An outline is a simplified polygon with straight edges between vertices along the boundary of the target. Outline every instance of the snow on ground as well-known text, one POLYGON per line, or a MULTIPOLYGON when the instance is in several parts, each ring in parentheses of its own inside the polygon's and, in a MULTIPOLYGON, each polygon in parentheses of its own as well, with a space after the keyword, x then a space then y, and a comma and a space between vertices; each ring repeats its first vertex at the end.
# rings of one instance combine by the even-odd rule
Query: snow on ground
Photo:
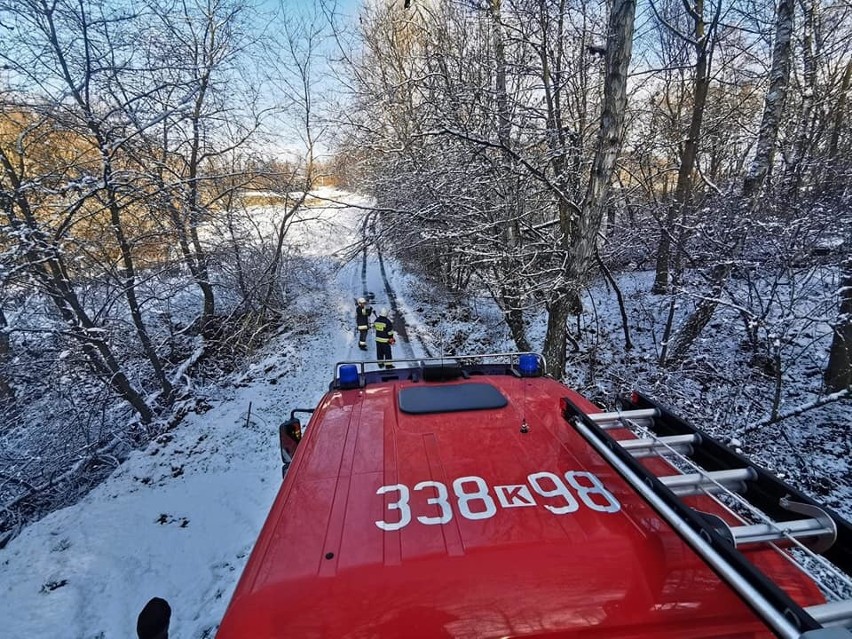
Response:
MULTIPOLYGON (((338 261, 325 257, 357 240, 361 214, 354 209, 310 209, 304 221, 293 226, 294 240, 304 242, 306 252, 318 256, 321 267, 311 274, 325 278, 296 302, 306 314, 305 323, 273 339, 255 363, 218 387, 204 389, 209 410, 188 416, 179 427, 133 455, 107 480, 77 504, 54 513, 29 526, 0 553, 0 598, 5 604, 3 637, 89 639, 134 636, 136 616, 148 599, 156 595, 167 599, 173 607, 171 636, 178 638, 212 638, 282 479, 276 429, 294 408, 315 407, 331 380, 335 361, 373 359, 374 352, 359 352, 353 324, 353 298, 361 294, 366 282, 380 304, 388 298, 377 259, 354 260, 340 268, 338 261)), ((389 279, 399 270, 390 267, 389 279)))

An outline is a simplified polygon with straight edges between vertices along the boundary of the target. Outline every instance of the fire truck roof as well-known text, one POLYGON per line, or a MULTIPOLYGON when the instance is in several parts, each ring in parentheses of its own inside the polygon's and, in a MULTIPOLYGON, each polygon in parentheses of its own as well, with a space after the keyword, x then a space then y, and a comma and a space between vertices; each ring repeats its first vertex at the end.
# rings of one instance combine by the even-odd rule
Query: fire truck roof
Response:
MULTIPOLYGON (((446 375, 400 369, 331 389, 318 405, 219 630, 219 638, 326 637, 749 637, 775 636, 734 592, 564 419, 559 400, 564 397, 591 413, 600 409, 553 379, 502 374, 446 375)), ((749 556, 802 605, 823 601, 812 583, 790 565, 778 551, 761 547, 749 556)), ((705 496, 692 498, 696 506, 729 520, 733 516, 705 496)), ((647 464, 668 464, 657 458, 647 464)))

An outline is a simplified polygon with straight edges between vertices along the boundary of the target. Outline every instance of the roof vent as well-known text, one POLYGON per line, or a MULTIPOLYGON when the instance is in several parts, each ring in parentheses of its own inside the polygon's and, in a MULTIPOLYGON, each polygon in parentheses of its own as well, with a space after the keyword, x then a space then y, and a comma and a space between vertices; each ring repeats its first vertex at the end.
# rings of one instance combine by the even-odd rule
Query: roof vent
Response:
POLYGON ((430 381, 435 382, 455 380, 463 376, 463 372, 460 366, 456 361, 451 362, 429 363, 431 364, 422 363, 423 380, 428 382, 430 381))

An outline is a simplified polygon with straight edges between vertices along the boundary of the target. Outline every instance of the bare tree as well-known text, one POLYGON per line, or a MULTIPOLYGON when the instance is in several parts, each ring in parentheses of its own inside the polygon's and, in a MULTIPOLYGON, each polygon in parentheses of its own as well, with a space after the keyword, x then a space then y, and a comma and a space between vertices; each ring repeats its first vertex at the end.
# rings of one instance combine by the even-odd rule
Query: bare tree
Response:
POLYGON ((693 182, 702 130, 702 125, 711 77, 711 65, 722 2, 717 2, 709 22, 705 21, 705 0, 696 0, 694 4, 683 3, 692 27, 691 33, 683 33, 658 13, 658 20, 678 38, 685 42, 694 49, 695 62, 692 92, 692 106, 689 124, 682 146, 676 184, 671 204, 667 210, 657 251, 654 292, 661 293, 668 291, 672 240, 675 220, 683 216, 692 198, 693 182))
POLYGON ((285 94, 290 98, 282 110, 291 116, 304 147, 299 162, 293 164, 289 173, 278 176, 277 189, 284 198, 284 210, 277 223, 272 254, 264 274, 261 313, 262 318, 271 310, 275 294, 279 287, 286 235, 296 216, 300 213, 315 182, 317 169, 316 146, 320 134, 314 94, 318 80, 316 68, 318 51, 325 35, 323 25, 318 15, 285 18, 279 43, 284 45, 272 57, 275 74, 274 81, 283 85, 285 94))
MULTIPOLYGON (((39 285, 54 304, 66 326, 67 334, 79 343, 94 371, 135 409, 143 423, 151 422, 154 414, 139 392, 131 383, 110 346, 104 330, 93 321, 81 302, 71 281, 70 270, 65 260, 65 253, 54 237, 43 228, 30 202, 29 175, 24 173, 25 168, 24 155, 13 155, 4 148, 0 148, 0 159, 4 172, 0 184, 3 194, 3 213, 12 237, 18 238, 14 257, 27 269, 28 275, 39 285)), ((18 138, 18 148, 23 149, 29 133, 33 133, 33 129, 27 129, 18 138)))
POLYGON ((8 322, 2 308, 0 308, 0 405, 5 402, 15 399, 15 395, 14 390, 10 383, 9 369, 12 353, 10 340, 8 332, 8 322))
POLYGON ((840 286, 838 292, 839 302, 839 313, 833 329, 833 339, 831 344, 828 364, 825 373, 826 388, 831 392, 852 388, 852 254, 848 240, 845 246, 846 257, 842 263, 840 277, 840 286))
POLYGON ((213 215, 214 201, 223 195, 217 183, 225 184, 230 177, 215 172, 223 166, 215 162, 216 158, 244 146, 259 124, 255 113, 237 110, 245 87, 240 84, 240 71, 236 63, 238 56, 256 43, 246 32, 246 5, 239 0, 193 0, 176 6, 171 3, 148 0, 148 6, 158 21, 145 33, 155 46, 148 48, 151 67, 163 66, 173 70, 169 82, 161 85, 158 95, 161 109, 172 113, 160 120, 160 135, 149 140, 148 151, 160 157, 152 176, 163 195, 159 204, 167 211, 183 261, 202 294, 202 309, 199 325, 204 328, 216 313, 214 286, 211 277, 208 250, 200 237, 200 228, 213 215), (173 60, 182 60, 181 67, 173 66, 173 60))
POLYGON ((747 225, 744 220, 755 205, 755 199, 760 190, 772 164, 778 132, 783 112, 790 69, 791 41, 793 26, 794 0, 780 0, 776 12, 776 23, 772 62, 769 79, 769 88, 765 98, 765 104, 754 158, 743 181, 742 196, 745 202, 729 203, 727 213, 724 217, 727 221, 725 234, 727 253, 722 260, 713 266, 709 280, 709 293, 702 298, 696 309, 682 324, 674 337, 666 358, 670 364, 681 362, 694 341, 702 332, 712 317, 718 305, 721 294, 745 243, 747 225))
POLYGON ((791 56, 795 6, 794 0, 780 0, 776 9, 775 30, 771 67, 769 75, 769 86, 765 99, 765 105, 754 157, 743 182, 742 195, 748 199, 752 199, 758 194, 771 168, 776 148, 776 142, 786 99, 791 65, 791 56))
MULTIPOLYGON (((611 6, 608 24, 606 50, 606 67, 603 103, 596 149, 587 189, 581 207, 568 220, 562 221, 562 231, 571 259, 566 269, 565 280, 575 290, 589 277, 608 192, 616 161, 624 136, 624 121, 627 98, 627 80, 632 51, 635 5, 634 0, 615 0, 611 6)), ((563 377, 565 366, 566 327, 570 298, 564 297, 550 303, 544 351, 552 376, 563 377)))
POLYGON ((126 228, 124 210, 128 185, 116 172, 116 155, 126 142, 126 131, 114 128, 108 112, 132 107, 121 93, 118 102, 105 114, 101 109, 103 97, 97 94, 101 82, 108 84, 118 78, 109 78, 110 70, 120 70, 124 63, 117 38, 122 36, 112 31, 113 19, 105 15, 99 19, 91 16, 83 4, 78 7, 49 5, 34 1, 25 7, 30 13, 29 18, 38 29, 55 67, 56 80, 62 83, 78 108, 79 122, 91 137, 99 156, 99 177, 102 187, 92 194, 108 213, 110 224, 122 263, 121 274, 123 291, 136 333, 162 390, 162 398, 165 403, 171 403, 173 389, 145 323, 137 292, 137 275, 131 239, 126 228), (70 20, 73 27, 79 28, 79 60, 69 58, 65 38, 74 36, 62 33, 64 20, 70 20))

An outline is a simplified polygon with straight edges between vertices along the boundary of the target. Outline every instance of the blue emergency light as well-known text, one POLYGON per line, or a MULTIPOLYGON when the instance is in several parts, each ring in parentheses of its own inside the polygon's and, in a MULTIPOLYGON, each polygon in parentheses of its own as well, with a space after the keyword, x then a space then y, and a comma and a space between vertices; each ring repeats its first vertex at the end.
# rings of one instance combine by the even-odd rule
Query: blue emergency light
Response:
POLYGON ((539 366, 538 356, 534 354, 523 354, 519 356, 519 371, 522 376, 534 376, 538 374, 539 366))
POLYGON ((339 373, 339 384, 348 386, 353 385, 358 385, 359 379, 358 366, 353 364, 349 364, 340 366, 339 373))

